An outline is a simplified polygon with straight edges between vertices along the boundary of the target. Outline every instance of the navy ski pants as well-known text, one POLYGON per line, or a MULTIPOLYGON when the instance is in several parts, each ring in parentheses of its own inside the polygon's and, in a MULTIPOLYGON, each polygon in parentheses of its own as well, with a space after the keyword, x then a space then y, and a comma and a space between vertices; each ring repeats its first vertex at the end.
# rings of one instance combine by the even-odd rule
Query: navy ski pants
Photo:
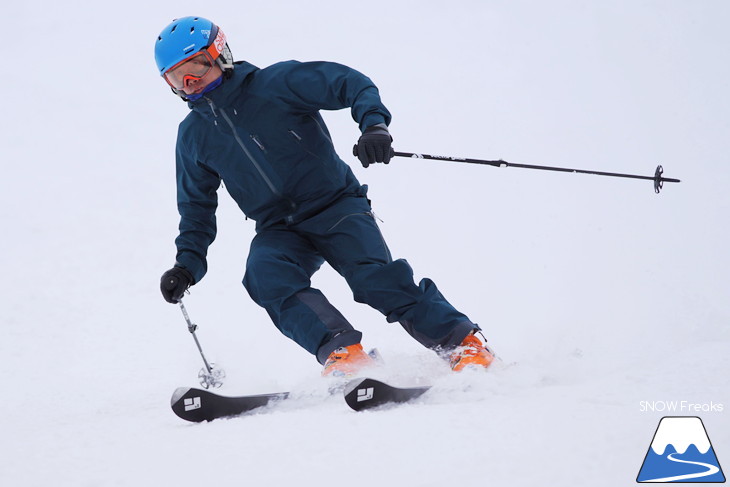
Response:
POLYGON ((279 330, 314 355, 322 364, 332 351, 339 347, 360 343, 361 335, 319 290, 312 288, 310 278, 326 260, 346 280, 357 302, 368 304, 385 315, 388 322, 399 322, 411 336, 430 349, 448 349, 458 346, 465 337, 479 327, 448 303, 431 280, 425 278, 416 286, 410 265, 403 259, 393 260, 375 220, 366 196, 345 196, 319 214, 294 225, 277 225, 260 230, 252 241, 243 283, 253 300, 265 309, 279 330))

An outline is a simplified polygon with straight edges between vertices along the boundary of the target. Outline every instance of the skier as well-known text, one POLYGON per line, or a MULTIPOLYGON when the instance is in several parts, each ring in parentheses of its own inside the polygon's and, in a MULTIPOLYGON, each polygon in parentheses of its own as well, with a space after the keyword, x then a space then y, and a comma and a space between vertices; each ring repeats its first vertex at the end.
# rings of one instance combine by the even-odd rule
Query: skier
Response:
POLYGON ((189 287, 199 282, 207 271, 206 254, 216 235, 217 191, 222 182, 246 216, 256 221, 256 235, 251 243, 243 284, 254 301, 264 308, 280 331, 315 356, 323 367, 322 376, 350 376, 375 362, 361 347, 361 335, 320 291, 311 287, 310 278, 326 260, 347 281, 357 302, 368 304, 382 313, 389 322, 399 322, 414 339, 448 359, 453 370, 488 367, 495 357, 475 334, 481 328, 454 308, 428 278, 415 285, 412 270, 405 259, 393 260, 372 213, 366 185, 360 185, 349 166, 338 157, 319 111, 349 108, 362 133, 357 142, 357 157, 365 168, 374 163, 388 163, 393 155, 388 127, 391 117, 372 81, 358 71, 336 63, 287 61, 262 69, 242 61, 235 62, 221 28, 203 17, 186 17, 172 21, 157 37, 154 56, 161 76, 191 110, 179 127, 176 151, 177 199, 180 221, 175 265, 161 277, 161 291, 166 302, 177 303, 189 287))

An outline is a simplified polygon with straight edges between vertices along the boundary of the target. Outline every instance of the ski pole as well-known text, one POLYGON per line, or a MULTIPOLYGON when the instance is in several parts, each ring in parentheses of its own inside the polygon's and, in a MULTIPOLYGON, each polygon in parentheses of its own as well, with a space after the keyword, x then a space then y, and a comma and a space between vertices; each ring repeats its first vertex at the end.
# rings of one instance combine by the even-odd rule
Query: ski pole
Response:
POLYGON ((654 176, 647 176, 578 169, 557 167, 510 163, 503 160, 484 160, 468 158, 464 158, 403 152, 394 152, 394 156, 412 158, 458 162, 464 163, 488 165, 496 167, 511 167, 531 169, 594 175, 635 179, 650 180, 654 181, 654 189, 656 193, 659 193, 663 187, 664 182, 680 183, 680 179, 664 178, 662 165, 657 166, 654 176))
POLYGON ((201 356, 205 366, 205 368, 200 371, 198 376, 200 380, 201 385, 207 389, 211 386, 215 387, 219 387, 223 384, 222 379, 225 378, 225 373, 223 369, 215 368, 215 364, 210 364, 204 354, 202 348, 195 332, 197 329, 197 325, 193 323, 190 319, 186 309, 181 299, 178 303, 188 327, 188 330, 193 337, 201 356))
MULTIPOLYGON (((465 163, 487 165, 498 167, 513 167, 531 169, 573 173, 637 179, 650 180, 654 181, 654 189, 656 193, 659 193, 663 187, 663 182, 672 182, 677 183, 682 182, 678 179, 668 178, 663 177, 663 167, 658 165, 653 176, 646 176, 630 174, 615 173, 580 169, 545 166, 512 163, 502 160, 485 160, 447 156, 441 156, 418 153, 402 152, 392 151, 391 156, 436 160, 465 163)), ((353 155, 358 156, 358 151, 357 144, 353 148, 353 155)))

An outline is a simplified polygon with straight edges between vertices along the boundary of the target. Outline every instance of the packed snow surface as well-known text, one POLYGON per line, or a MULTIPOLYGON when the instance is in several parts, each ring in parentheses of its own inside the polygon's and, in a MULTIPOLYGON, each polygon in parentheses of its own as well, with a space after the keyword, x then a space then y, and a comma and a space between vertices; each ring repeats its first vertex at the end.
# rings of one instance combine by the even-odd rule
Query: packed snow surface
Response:
POLYGON ((261 486, 632 485, 662 416, 701 416, 721 465, 730 465, 730 252, 730 165, 729 3, 723 0, 567 1, 401 1, 142 2, 38 1, 5 4, 5 38, 9 40, 1 128, 0 216, 3 223, 0 357, 5 379, 0 411, 0 484, 7 486, 261 486), (390 127, 396 150, 647 175, 662 163, 667 177, 680 178, 657 195, 646 181, 400 158, 364 170, 350 154, 359 133, 347 110, 324 113, 338 151, 370 191, 373 207, 394 256, 408 259, 418 278, 430 277, 456 306, 481 326, 503 361, 487 373, 452 375, 440 360, 371 308, 355 303, 343 279, 326 266, 313 281, 364 335, 365 348, 378 347, 387 365, 375 374, 397 385, 434 384, 434 388, 412 404, 355 414, 339 396, 328 396, 315 359, 279 333, 240 285, 253 228, 222 190, 218 215, 219 235, 209 252, 209 272, 185 300, 206 355, 228 372, 222 395, 293 391, 294 398, 242 417, 201 424, 184 423, 171 412, 169 400, 177 386, 195 386, 202 363, 179 309, 161 300, 158 277, 173 264, 178 218, 175 204, 174 149, 177 125, 188 111, 159 77, 152 58, 155 37, 172 18, 200 14, 222 25, 235 57, 263 67, 285 59, 337 61, 370 75, 394 117, 390 127), (670 400, 715 407, 667 411, 670 400))

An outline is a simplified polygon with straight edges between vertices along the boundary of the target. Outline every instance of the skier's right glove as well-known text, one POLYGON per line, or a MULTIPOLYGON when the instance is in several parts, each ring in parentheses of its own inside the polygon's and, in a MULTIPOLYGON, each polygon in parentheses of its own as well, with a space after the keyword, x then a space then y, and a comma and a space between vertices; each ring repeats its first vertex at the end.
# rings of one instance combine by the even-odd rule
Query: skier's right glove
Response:
POLYGON ((161 278, 160 288, 164 299, 168 302, 174 304, 179 302, 187 289, 194 283, 194 279, 192 275, 187 269, 176 266, 164 273, 161 278))

